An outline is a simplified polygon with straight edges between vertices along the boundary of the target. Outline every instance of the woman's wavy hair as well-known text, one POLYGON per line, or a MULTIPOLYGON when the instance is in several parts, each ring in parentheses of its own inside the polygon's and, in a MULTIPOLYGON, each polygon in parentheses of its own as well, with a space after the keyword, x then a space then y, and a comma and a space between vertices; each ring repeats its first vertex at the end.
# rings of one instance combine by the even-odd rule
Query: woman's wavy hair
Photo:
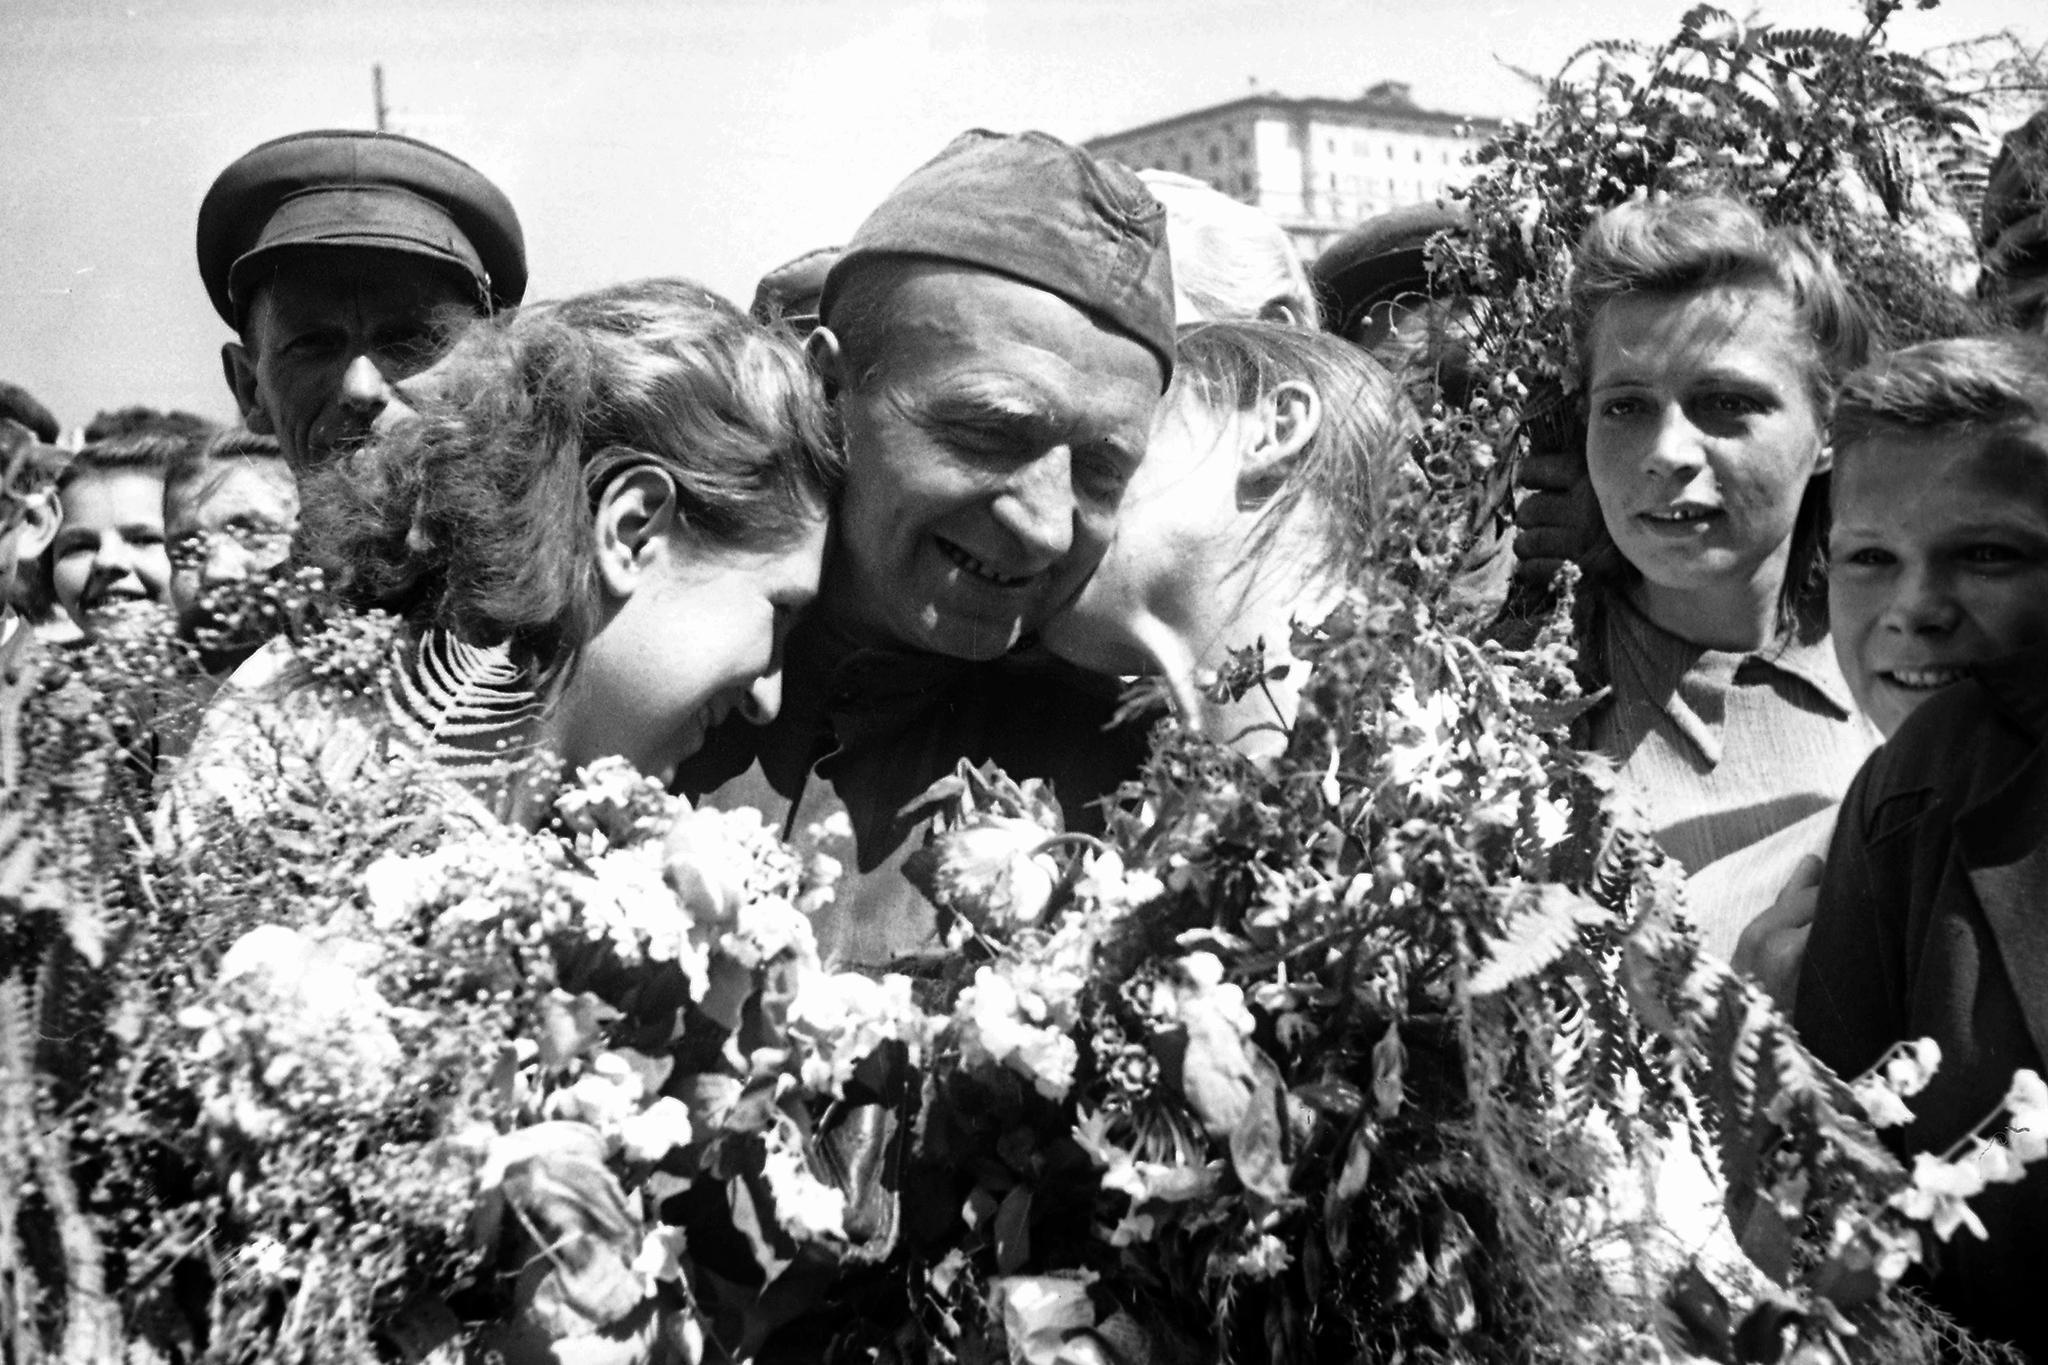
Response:
POLYGON ((1377 557, 1392 513, 1418 490, 1420 475, 1409 455, 1418 424, 1413 407, 1386 369, 1356 346, 1330 334, 1281 323, 1238 321, 1188 324, 1178 329, 1175 372, 1167 403, 1190 398, 1217 412, 1248 412, 1290 380, 1308 383, 1320 398, 1321 423, 1308 443, 1262 487, 1241 488, 1241 497, 1261 509, 1253 547, 1262 554, 1278 528, 1300 509, 1310 509, 1320 519, 1325 549, 1316 568, 1350 577, 1377 557))
MULTIPOLYGON (((1774 288, 1787 296, 1808 343, 1805 385, 1825 430, 1838 382, 1868 358, 1872 333, 1867 313, 1826 252, 1800 228, 1770 227, 1752 207, 1722 196, 1699 196, 1624 204, 1601 214, 1585 229, 1574 255, 1567 291, 1573 351, 1582 393, 1591 386, 1590 365, 1598 319, 1605 305, 1625 297, 1681 297, 1720 286, 1747 285, 1774 288)), ((1824 473, 1810 480, 1795 520, 1786 576, 1779 602, 1779 628, 1812 637, 1825 632, 1825 553, 1829 477, 1824 473)), ((1589 586, 1612 588, 1631 581, 1637 571, 1621 557, 1602 524, 1584 563, 1589 586)))
POLYGON ((828 512, 842 480, 843 460, 828 434, 822 395, 800 351, 704 287, 678 278, 621 284, 475 323, 434 371, 434 389, 411 420, 306 480, 300 551, 350 603, 390 610, 417 626, 437 626, 479 643, 509 643, 516 658, 550 677, 566 669, 598 624, 603 594, 595 566, 595 507, 609 482, 626 468, 654 465, 673 479, 682 526, 708 549, 767 550, 790 544, 828 512))

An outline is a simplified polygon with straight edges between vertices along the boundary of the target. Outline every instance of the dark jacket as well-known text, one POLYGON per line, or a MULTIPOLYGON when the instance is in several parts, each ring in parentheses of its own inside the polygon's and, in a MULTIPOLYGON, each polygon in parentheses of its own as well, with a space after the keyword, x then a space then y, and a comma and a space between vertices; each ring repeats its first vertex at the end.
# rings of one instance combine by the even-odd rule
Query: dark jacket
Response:
POLYGON ((845 866, 837 900, 813 920, 826 961, 842 967, 879 967, 908 956, 942 952, 931 906, 900 872, 902 860, 922 844, 924 821, 905 818, 902 809, 964 759, 977 764, 992 760, 1013 778, 1048 780, 1071 829, 1098 833, 1103 826, 1098 803, 1139 772, 1147 751, 1149 725, 1135 722, 1112 727, 1121 684, 1033 650, 981 662, 853 645, 813 616, 798 624, 787 646, 782 710, 774 723, 759 728, 735 716, 717 729, 678 773, 677 790, 712 807, 754 807, 803 853, 829 853, 845 866), (851 837, 820 834, 823 822, 842 816, 851 837))
MULTIPOLYGON (((1847 1079, 1866 1071, 1897 1040, 1931 1036, 1943 1051, 1939 1070, 1926 1090, 1908 1102, 1918 1117, 1898 1133, 1903 1152, 1944 1151, 2000 1106, 2016 1068, 2048 1072, 2048 706, 2048 649, 2001 661, 1928 700, 1866 764, 1845 798, 1798 987, 1795 1023, 1813 1051, 1847 1079)), ((1961 1228, 1945 1246, 1924 1235, 1940 1259, 1930 1286, 1934 1299, 1978 1333, 2011 1340, 2038 1361, 2048 1362, 2048 1169, 2037 1163, 2019 1185, 1994 1185, 1972 1202, 1991 1236, 1982 1242, 1961 1228)))

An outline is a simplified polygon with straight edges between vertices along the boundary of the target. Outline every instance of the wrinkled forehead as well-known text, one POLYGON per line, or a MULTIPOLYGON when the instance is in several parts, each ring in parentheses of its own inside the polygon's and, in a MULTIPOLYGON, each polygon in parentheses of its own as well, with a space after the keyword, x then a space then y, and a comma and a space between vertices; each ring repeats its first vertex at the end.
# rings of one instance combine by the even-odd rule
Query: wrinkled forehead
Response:
POLYGON ((1104 420, 1144 425, 1162 389, 1159 363, 1143 343, 1055 293, 993 272, 964 267, 934 266, 907 271, 878 303, 888 311, 876 331, 879 368, 911 384, 940 384, 971 377, 1036 389, 1052 400, 1095 408, 1104 420))

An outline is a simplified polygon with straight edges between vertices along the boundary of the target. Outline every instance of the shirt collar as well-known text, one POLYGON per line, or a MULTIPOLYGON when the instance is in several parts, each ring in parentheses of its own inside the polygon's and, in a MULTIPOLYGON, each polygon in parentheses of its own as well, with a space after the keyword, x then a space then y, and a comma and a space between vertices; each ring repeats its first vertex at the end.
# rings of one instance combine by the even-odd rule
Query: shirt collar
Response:
POLYGON ((1684 640, 1656 624, 1619 594, 1612 601, 1609 630, 1610 670, 1617 685, 1659 709, 1709 767, 1718 766, 1722 756, 1721 730, 1725 717, 1723 698, 1731 686, 1776 672, 1799 683, 1818 711, 1843 721, 1857 714, 1828 637, 1803 642, 1789 632, 1751 652, 1719 651, 1684 640))

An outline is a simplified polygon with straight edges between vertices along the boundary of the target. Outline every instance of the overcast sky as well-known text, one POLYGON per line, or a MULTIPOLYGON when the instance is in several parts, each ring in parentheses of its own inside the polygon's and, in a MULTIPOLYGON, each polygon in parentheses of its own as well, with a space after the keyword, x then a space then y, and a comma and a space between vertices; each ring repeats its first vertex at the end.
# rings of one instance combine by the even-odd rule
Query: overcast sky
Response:
MULTIPOLYGON (((1407 80, 1423 105, 1494 117, 1525 112, 1530 96, 1504 64, 1549 72, 1583 41, 1608 37, 1666 38, 1686 6, 1681 0, 574 0, 0 0, 0 377, 26 385, 72 426, 100 408, 138 402, 232 415, 216 357, 227 332, 208 307, 192 258, 195 209, 217 171, 256 142, 307 128, 372 126, 371 64, 383 63, 394 126, 467 158, 506 189, 525 223, 535 299, 646 274, 690 274, 744 303, 762 271, 812 246, 842 240, 886 189, 964 127, 1042 128, 1075 141, 1263 89, 1293 96, 1351 96, 1379 79, 1407 80)), ((1912 50, 2010 27, 2041 43, 2048 13, 2039 0, 1949 0, 1894 23, 1898 46, 1912 50)), ((1848 0, 1770 0, 1761 16, 1784 25, 1860 26, 1861 8, 1848 0)))

